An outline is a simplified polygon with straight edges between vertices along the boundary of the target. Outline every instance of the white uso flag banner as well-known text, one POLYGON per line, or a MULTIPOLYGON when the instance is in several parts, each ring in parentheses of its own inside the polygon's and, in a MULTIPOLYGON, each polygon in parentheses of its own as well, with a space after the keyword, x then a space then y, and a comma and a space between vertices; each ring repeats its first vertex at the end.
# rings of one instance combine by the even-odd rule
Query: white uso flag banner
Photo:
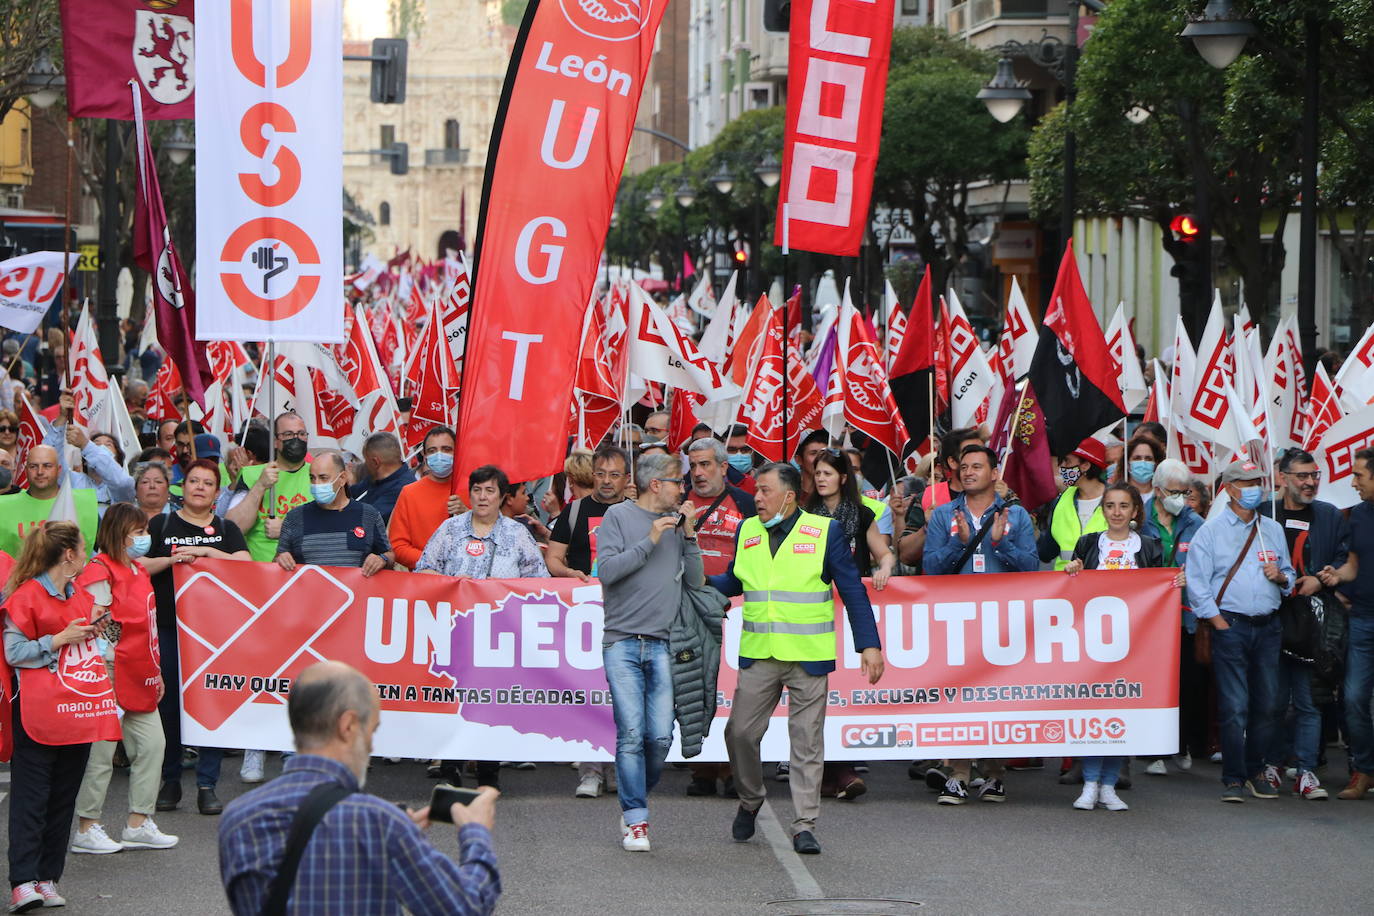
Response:
POLYGON ((296 0, 269 2, 202 3, 198 9, 196 121, 197 215, 197 339, 343 342, 344 326, 338 288, 342 274, 342 41, 341 0, 296 0))
MULTIPOLYGON (((36 330, 62 288, 65 272, 62 265, 63 253, 54 251, 40 251, 0 261, 0 326, 24 334, 32 333, 36 330)), ((69 255, 68 268, 76 266, 80 255, 74 253, 69 255)))

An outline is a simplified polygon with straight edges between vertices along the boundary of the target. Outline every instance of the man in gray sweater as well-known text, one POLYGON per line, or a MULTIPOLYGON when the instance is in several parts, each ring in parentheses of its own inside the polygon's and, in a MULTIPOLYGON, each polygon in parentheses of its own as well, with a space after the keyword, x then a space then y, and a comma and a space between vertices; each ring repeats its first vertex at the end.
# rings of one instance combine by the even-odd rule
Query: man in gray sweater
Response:
POLYGON ((615 765, 622 816, 622 848, 633 851, 649 851, 647 796, 659 780, 672 739, 674 714, 669 634, 680 604, 684 582, 699 586, 706 581, 694 527, 695 508, 685 500, 680 459, 669 455, 645 455, 636 464, 637 499, 616 504, 607 511, 598 530, 598 574, 603 590, 604 617, 603 663, 611 694, 617 733, 615 765))

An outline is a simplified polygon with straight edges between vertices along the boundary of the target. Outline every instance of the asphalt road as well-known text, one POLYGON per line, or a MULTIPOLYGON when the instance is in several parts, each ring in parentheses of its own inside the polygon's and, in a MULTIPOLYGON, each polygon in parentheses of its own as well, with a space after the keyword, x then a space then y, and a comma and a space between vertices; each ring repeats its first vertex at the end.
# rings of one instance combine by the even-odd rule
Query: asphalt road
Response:
MULTIPOLYGON (((652 800, 652 852, 633 854, 620 850, 615 798, 573 799, 575 773, 565 765, 542 764, 533 772, 505 770, 496 839, 505 891, 497 911, 506 914, 677 914, 980 913, 1354 913, 1368 905, 1373 802, 1305 802, 1290 796, 1230 806, 1219 803, 1219 767, 1205 764, 1165 777, 1136 776, 1127 812, 1080 812, 1069 807, 1078 789, 1058 786, 1053 770, 1009 774, 1007 803, 940 807, 922 783, 909 781, 905 764, 874 764, 868 794, 854 803, 826 800, 818 830, 824 853, 800 858, 785 846, 791 807, 786 785, 770 781, 770 800, 753 843, 738 845, 728 839, 733 800, 684 797, 688 773, 670 768, 652 800), (812 898, 885 898, 909 903, 848 904, 812 898)), ((220 889, 215 841, 216 819, 195 814, 193 788, 182 810, 157 816, 161 828, 182 838, 177 849, 70 857, 62 886, 71 914, 227 914, 220 889)), ((419 764, 378 764, 372 768, 367 788, 390 800, 420 802, 432 786, 419 764)), ((117 772, 107 803, 108 825, 119 824, 127 777, 117 772)), ((244 790, 237 778, 238 759, 226 760, 220 795, 227 801, 244 790)), ((1334 797, 1345 760, 1333 749, 1328 785, 1334 797)), ((456 837, 441 825, 430 830, 439 847, 456 852, 456 837)), ((0 792, 8 792, 8 767, 0 768, 0 792)), ((269 757, 268 775, 279 773, 279 758, 269 757)))

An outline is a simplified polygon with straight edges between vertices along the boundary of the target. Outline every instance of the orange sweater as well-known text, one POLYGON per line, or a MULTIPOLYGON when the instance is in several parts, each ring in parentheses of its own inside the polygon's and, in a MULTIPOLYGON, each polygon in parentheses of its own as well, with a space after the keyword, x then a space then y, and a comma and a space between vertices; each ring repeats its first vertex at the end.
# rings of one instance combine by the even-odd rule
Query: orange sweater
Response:
POLYGON ((398 564, 414 569, 428 541, 437 529, 449 516, 447 505, 450 494, 450 479, 439 481, 427 475, 401 489, 390 520, 388 534, 398 564))

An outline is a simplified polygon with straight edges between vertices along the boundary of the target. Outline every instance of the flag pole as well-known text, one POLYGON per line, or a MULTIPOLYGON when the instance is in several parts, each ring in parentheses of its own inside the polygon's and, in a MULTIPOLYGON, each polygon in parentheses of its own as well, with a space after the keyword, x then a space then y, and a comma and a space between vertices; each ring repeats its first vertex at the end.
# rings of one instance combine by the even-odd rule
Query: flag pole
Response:
POLYGON ((788 265, 790 250, 790 203, 784 201, 782 205, 783 216, 782 237, 782 291, 783 295, 782 338, 782 435, 779 461, 786 462, 791 456, 786 455, 789 439, 790 379, 789 335, 790 297, 787 293, 788 265))
POLYGON ((1024 404, 1023 389, 1019 388, 1014 382, 1013 391, 1017 399, 1016 407, 1009 426, 1007 440, 1004 446, 1004 452, 999 458, 999 463, 1003 465, 1010 454, 1013 440, 1016 434, 1016 430, 1019 424, 1019 418, 1022 412, 1024 404))
MULTIPOLYGON (((64 254, 62 263, 63 279, 59 295, 60 314, 63 336, 63 349, 66 366, 63 374, 62 387, 68 390, 72 387, 71 338, 69 324, 67 291, 70 275, 72 188, 74 181, 73 173, 75 161, 74 121, 69 115, 67 127, 67 158, 65 179, 64 254)), ((107 182, 114 179, 108 175, 104 177, 107 182)))
MULTIPOLYGON (((276 417, 275 398, 276 392, 275 369, 275 343, 273 338, 269 337, 267 341, 267 357, 266 366, 268 373, 268 397, 270 433, 269 438, 269 463, 275 462, 276 458, 275 438, 276 434, 276 417)), ((275 518, 275 483, 269 486, 268 499, 268 518, 275 518)))

